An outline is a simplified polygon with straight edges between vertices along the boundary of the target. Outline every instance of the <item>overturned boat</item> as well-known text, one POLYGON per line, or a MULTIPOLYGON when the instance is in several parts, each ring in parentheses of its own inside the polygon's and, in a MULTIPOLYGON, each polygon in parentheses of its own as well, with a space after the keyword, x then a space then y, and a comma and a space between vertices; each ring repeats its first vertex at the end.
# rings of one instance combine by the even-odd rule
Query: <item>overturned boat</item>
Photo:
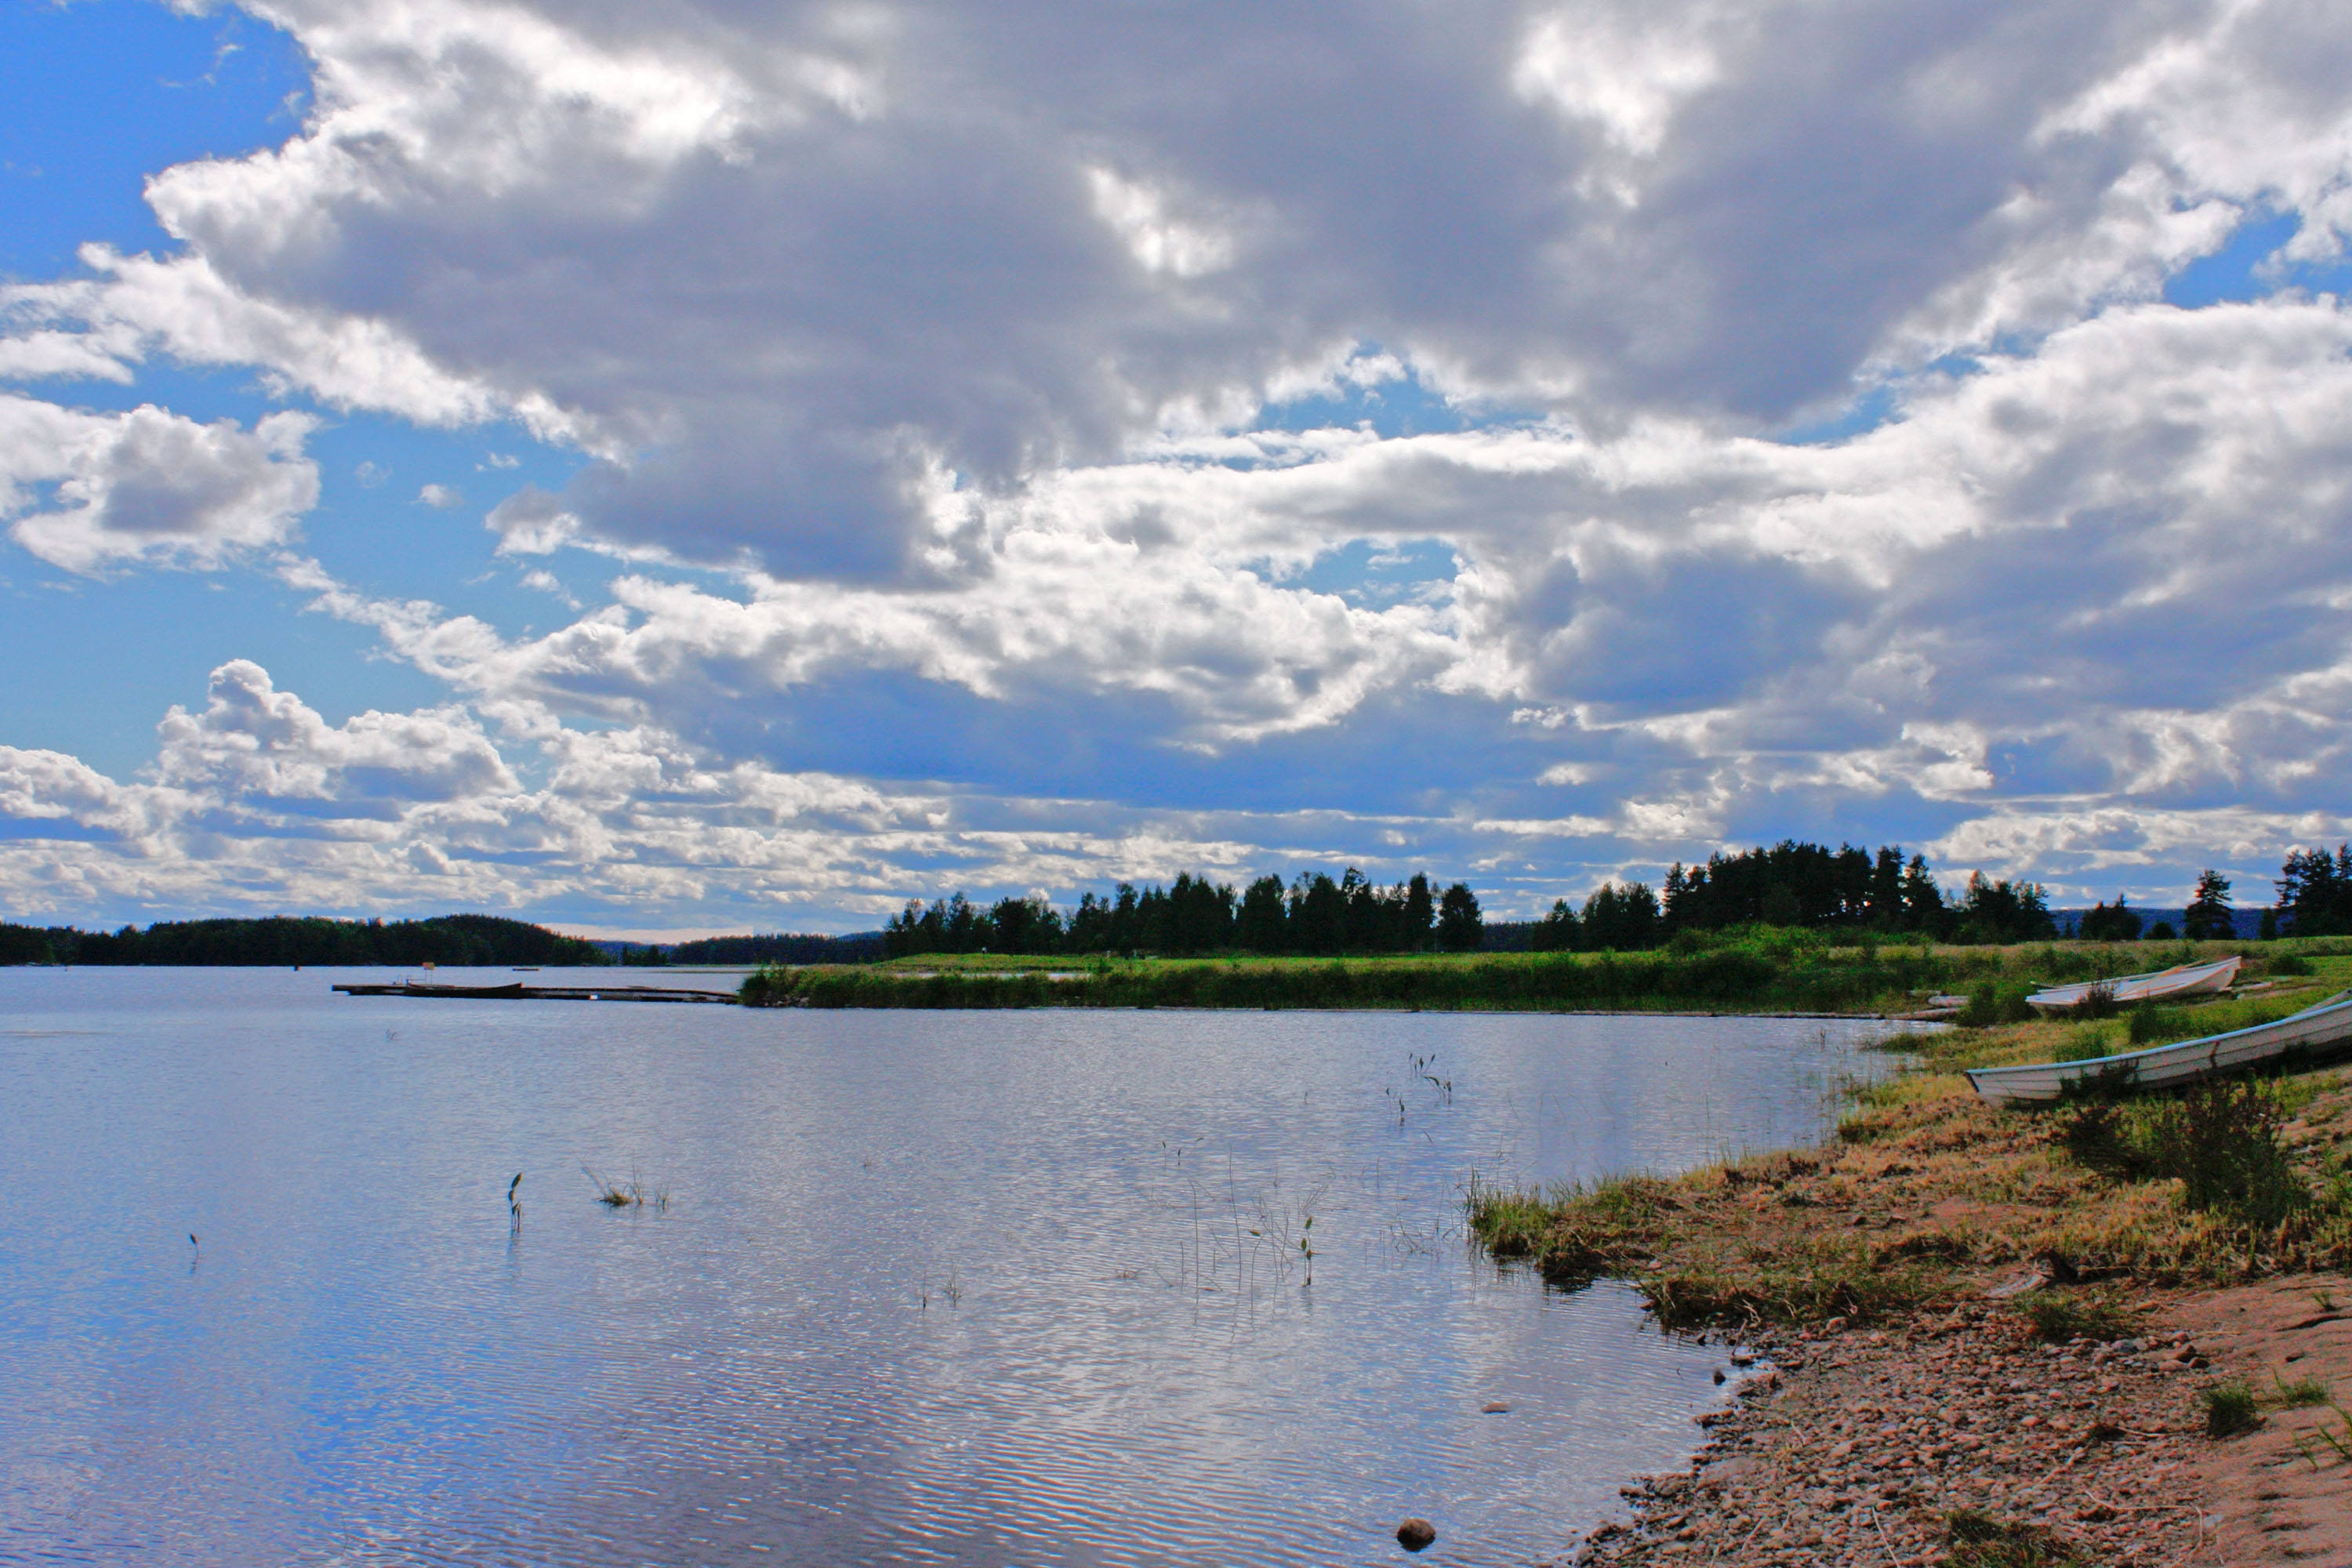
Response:
POLYGON ((2045 1104, 2060 1100, 2070 1091, 2095 1089, 2123 1091, 2176 1087, 2213 1076, 2322 1053, 2352 1041, 2352 992, 2342 992, 2285 1019, 2098 1059, 1968 1070, 1967 1076, 1980 1097, 1995 1104, 2045 1104))
POLYGON ((2102 991, 2115 1005, 2126 1005, 2223 992, 2234 983, 2242 961, 2234 955, 2214 962, 2177 966, 2160 971, 2052 987, 2032 994, 2026 999, 2029 1005, 2046 1013, 2073 1009, 2102 991))

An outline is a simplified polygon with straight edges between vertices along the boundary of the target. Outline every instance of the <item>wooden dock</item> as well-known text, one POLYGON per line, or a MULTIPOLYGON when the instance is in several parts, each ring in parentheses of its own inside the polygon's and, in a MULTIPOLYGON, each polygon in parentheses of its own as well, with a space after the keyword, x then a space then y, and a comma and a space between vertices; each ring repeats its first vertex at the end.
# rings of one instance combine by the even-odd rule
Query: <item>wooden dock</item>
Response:
POLYGON ((638 985, 595 986, 592 985, 556 986, 530 985, 517 983, 485 987, 409 982, 384 984, 335 984, 332 991, 354 996, 383 996, 481 1000, 542 1000, 599 1002, 631 1002, 739 1005, 740 997, 733 992, 690 990, 638 985))

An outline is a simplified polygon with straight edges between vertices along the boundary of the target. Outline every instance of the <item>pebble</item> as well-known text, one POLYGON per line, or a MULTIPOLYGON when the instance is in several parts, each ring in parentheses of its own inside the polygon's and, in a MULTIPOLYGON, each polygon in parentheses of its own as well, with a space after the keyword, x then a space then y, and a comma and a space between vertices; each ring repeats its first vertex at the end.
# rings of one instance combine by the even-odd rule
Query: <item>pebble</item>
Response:
MULTIPOLYGON (((1696 1416, 1707 1434, 1691 1471, 1648 1478, 1625 1489, 1633 1520, 1597 1528, 1574 1559, 1581 1564, 1713 1564, 1719 1568, 1885 1568, 1892 1562, 1927 1568, 1950 1554, 1945 1520, 1960 1507, 2045 1525, 2085 1561, 2145 1563, 2177 1561, 2199 1543, 2195 1510, 2174 1506, 2160 1472, 2198 1452, 2196 1393, 2211 1381, 2189 1359, 2113 1353, 2095 1373, 2090 1357, 2115 1345, 2038 1346, 2013 1310, 1988 1302, 1895 1332, 1841 1338, 1806 1371, 1748 1377, 1738 1403, 1696 1416)), ((2189 1342, 2179 1336, 2155 1348, 2173 1352, 2189 1342)))
POLYGON ((1400 1523, 1395 1533, 1398 1543, 1407 1551, 1417 1552, 1424 1550, 1435 1542, 1437 1533, 1433 1525, 1427 1520, 1418 1517, 1410 1517, 1400 1523))

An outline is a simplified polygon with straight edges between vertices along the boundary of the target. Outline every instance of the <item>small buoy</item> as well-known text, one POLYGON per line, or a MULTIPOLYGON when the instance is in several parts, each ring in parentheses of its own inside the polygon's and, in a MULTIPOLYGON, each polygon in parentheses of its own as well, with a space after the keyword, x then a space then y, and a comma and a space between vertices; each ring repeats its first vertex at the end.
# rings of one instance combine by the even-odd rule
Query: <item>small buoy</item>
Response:
POLYGON ((1401 1545, 1409 1552, 1419 1552, 1433 1543, 1436 1538, 1436 1531, 1432 1522, 1418 1517, 1405 1519, 1397 1528, 1396 1538, 1401 1545))

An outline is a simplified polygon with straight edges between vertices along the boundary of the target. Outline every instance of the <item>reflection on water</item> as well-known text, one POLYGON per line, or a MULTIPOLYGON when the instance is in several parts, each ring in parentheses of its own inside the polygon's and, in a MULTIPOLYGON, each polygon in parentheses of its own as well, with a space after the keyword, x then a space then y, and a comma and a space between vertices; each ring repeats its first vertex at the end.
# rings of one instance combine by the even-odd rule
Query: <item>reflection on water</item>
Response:
POLYGON ((10 1177, 0 1225, 0 1558, 163 1563, 1310 1563, 1396 1562, 1396 1520, 1426 1514, 1442 1532, 1423 1562, 1523 1564, 1563 1556, 1629 1473, 1674 1462, 1712 1393, 1706 1351, 1660 1339, 1619 1286, 1563 1297, 1482 1264, 1462 1243, 1459 1201, 1469 1173, 1540 1180, 1681 1164, 1813 1132, 1864 1028, 1809 1021, 1246 1013, 845 1014, 333 998, 334 971, 0 971, 0 1166, 10 1177), (667 1210, 602 1208, 581 1166, 669 1194, 667 1210), (519 1170, 523 1220, 510 1226, 505 1190, 519 1170))

